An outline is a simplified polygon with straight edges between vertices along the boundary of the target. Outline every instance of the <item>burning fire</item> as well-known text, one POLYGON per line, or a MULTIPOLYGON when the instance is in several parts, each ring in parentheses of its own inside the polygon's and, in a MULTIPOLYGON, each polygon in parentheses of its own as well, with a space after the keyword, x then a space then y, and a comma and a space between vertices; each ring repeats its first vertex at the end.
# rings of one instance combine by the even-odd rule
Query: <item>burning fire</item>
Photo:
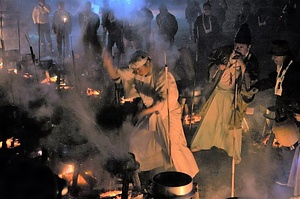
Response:
MULTIPOLYGON (((7 73, 11 73, 18 74, 18 70, 14 68, 8 68, 7 71, 7 73)), ((0 62, 0 69, 2 70, 4 65, 3 62, 0 62)))
MULTIPOLYGON (((17 147, 21 145, 19 141, 19 139, 12 137, 6 140, 6 144, 7 148, 12 148, 17 147)), ((0 142, 0 148, 2 148, 3 144, 3 142, 0 142)))
POLYGON ((50 77, 50 75, 48 71, 46 71, 45 74, 45 79, 41 81, 41 83, 46 84, 48 84, 53 83, 57 81, 57 76, 50 77))
POLYGON ((32 74, 26 73, 22 76, 25 78, 32 78, 34 76, 30 75, 32 74))
MULTIPOLYGON (((64 166, 62 170, 61 174, 59 174, 59 177, 65 179, 69 184, 71 186, 73 182, 74 166, 75 168, 74 164, 68 164, 64 166)), ((86 180, 84 179, 82 175, 79 174, 78 177, 77 184, 80 185, 86 185, 88 184, 86 180)), ((85 171, 84 173, 91 176, 92 174, 92 172, 90 171, 85 171)))
POLYGON ((60 89, 69 90, 67 89, 71 89, 74 87, 70 86, 69 86, 64 83, 60 83, 59 88, 60 89))
POLYGON ((90 88, 87 88, 86 93, 88 96, 99 96, 101 92, 100 90, 94 90, 90 88))
POLYGON ((18 70, 16 69, 8 69, 8 73, 11 73, 18 74, 18 70))
POLYGON ((183 124, 185 125, 194 124, 201 121, 201 116, 199 115, 195 115, 193 112, 192 117, 189 115, 185 115, 183 120, 183 124))
POLYGON ((100 198, 113 198, 111 197, 118 199, 122 198, 121 197, 122 191, 118 190, 112 190, 114 191, 110 191, 100 194, 100 198))

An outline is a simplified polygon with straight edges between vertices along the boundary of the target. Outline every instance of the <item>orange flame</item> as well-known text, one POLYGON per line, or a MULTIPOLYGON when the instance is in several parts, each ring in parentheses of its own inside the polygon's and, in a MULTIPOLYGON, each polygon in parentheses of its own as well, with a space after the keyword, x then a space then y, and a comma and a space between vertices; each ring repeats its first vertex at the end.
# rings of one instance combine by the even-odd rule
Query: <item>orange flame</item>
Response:
MULTIPOLYGON (((6 144, 7 148, 14 148, 20 146, 21 144, 19 141, 19 139, 12 137, 10 139, 9 137, 6 141, 6 144)), ((2 148, 3 144, 3 142, 0 142, 0 148, 2 148)))
POLYGON ((33 76, 31 74, 27 73, 26 72, 23 76, 23 77, 28 78, 32 78, 33 76))
POLYGON ((201 116, 199 115, 195 115, 193 112, 192 117, 189 115, 185 115, 183 120, 183 124, 185 125, 194 124, 201 121, 201 116))
MULTIPOLYGON (((64 166, 62 170, 61 174, 59 174, 59 177, 64 179, 70 184, 68 185, 72 185, 73 181, 74 170, 75 168, 74 164, 68 164, 64 166)), ((78 177, 77 181, 77 185, 87 185, 87 183, 85 179, 84 179, 82 175, 79 174, 78 177)), ((93 173, 90 171, 85 171, 84 173, 88 175, 90 175, 93 173)))
POLYGON ((90 88, 87 88, 86 93, 88 96, 99 96, 101 92, 100 90, 94 90, 90 88))

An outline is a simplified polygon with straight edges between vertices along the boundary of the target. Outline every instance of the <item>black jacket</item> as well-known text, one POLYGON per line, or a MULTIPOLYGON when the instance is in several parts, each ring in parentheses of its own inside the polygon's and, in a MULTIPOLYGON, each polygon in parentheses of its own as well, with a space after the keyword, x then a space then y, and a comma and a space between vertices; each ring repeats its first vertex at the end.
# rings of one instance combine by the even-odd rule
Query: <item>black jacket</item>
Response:
MULTIPOLYGON (((295 61, 293 61, 286 73, 284 79, 282 83, 282 92, 281 96, 277 95, 276 98, 275 108, 275 113, 277 120, 281 118, 283 116, 279 115, 283 112, 287 115, 289 115, 295 112, 299 111, 300 97, 300 64, 295 61)), ((277 72, 273 70, 273 72, 269 74, 269 77, 261 80, 254 84, 254 87, 258 89, 259 91, 263 91, 267 89, 274 88, 276 83, 277 72)), ((286 68, 290 62, 292 58, 287 57, 280 72, 286 68)))

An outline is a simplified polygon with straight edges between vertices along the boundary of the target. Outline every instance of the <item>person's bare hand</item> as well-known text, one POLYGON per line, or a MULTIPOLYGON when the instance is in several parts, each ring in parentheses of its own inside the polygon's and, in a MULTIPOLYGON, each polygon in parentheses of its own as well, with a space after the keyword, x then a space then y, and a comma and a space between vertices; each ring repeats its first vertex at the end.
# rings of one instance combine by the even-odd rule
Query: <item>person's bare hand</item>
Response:
POLYGON ((220 64, 219 67, 220 70, 225 70, 226 66, 225 64, 220 64))
POLYGON ((294 113, 294 118, 298 121, 296 122, 300 122, 300 114, 296 113, 294 113))

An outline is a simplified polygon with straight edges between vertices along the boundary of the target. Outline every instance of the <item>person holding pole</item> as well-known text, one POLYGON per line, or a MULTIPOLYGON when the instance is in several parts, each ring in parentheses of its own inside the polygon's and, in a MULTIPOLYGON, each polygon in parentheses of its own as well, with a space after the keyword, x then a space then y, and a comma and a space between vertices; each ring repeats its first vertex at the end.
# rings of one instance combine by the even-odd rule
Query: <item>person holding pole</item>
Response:
POLYGON ((52 28, 56 36, 58 53, 59 58, 64 58, 69 55, 69 34, 71 33, 72 29, 72 23, 70 13, 65 10, 64 4, 63 0, 58 3, 58 8, 54 13, 52 21, 52 28))
POLYGON ((251 36, 249 28, 247 24, 243 24, 240 28, 235 37, 235 41, 234 46, 224 46, 214 50, 209 57, 211 63, 209 71, 209 82, 211 82, 206 88, 203 93, 207 101, 199 111, 202 118, 200 122, 199 126, 194 135, 191 142, 191 151, 207 150, 213 147, 216 147, 225 150, 229 156, 233 157, 235 164, 239 164, 241 160, 242 136, 242 120, 245 115, 247 106, 255 96, 251 95, 250 88, 257 80, 258 74, 258 63, 256 57, 250 52, 251 36))
POLYGON ((116 82, 124 84, 125 98, 133 98, 140 97, 143 103, 143 107, 136 115, 134 121, 134 128, 130 137, 129 150, 135 155, 136 159, 140 164, 141 175, 141 181, 150 179, 150 177, 158 171, 169 170, 173 170, 185 173, 193 177, 198 173, 198 167, 193 155, 187 146, 187 142, 184 133, 181 120, 181 107, 178 101, 178 92, 174 77, 165 68, 156 66, 152 61, 151 57, 146 52, 138 50, 131 55, 128 68, 116 68, 113 64, 111 54, 103 50, 103 63, 111 78, 116 82))

